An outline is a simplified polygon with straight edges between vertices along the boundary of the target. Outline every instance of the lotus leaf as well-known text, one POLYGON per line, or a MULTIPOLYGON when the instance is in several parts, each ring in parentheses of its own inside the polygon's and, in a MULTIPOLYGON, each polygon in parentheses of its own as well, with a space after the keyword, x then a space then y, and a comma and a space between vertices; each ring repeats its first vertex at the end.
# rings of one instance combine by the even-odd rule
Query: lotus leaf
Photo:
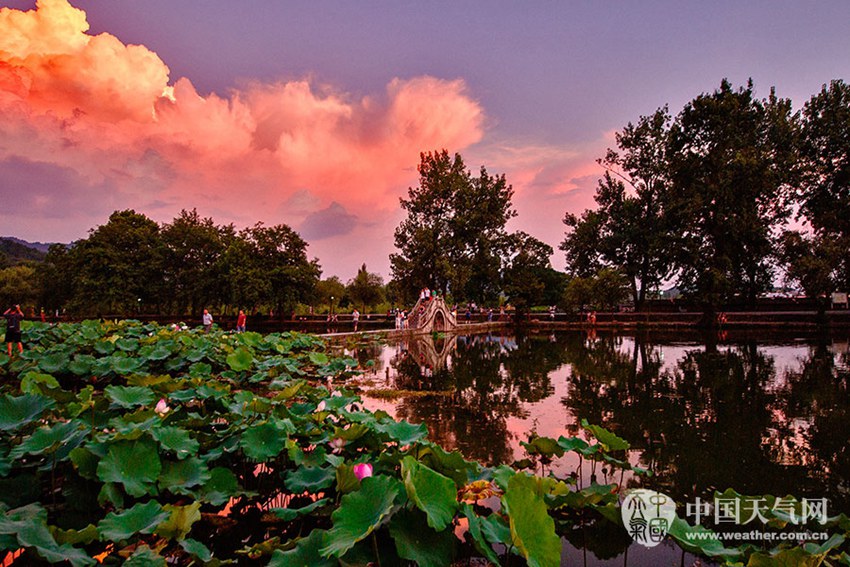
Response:
POLYGON ((188 489, 205 484, 210 478, 210 472, 205 463, 196 457, 191 457, 177 462, 167 461, 163 462, 162 467, 162 471, 159 478, 159 486, 161 490, 168 490, 173 493, 180 494, 185 494, 189 493, 188 489))
POLYGON ((114 352, 116 347, 113 342, 106 340, 102 340, 94 343, 93 347, 96 352, 103 355, 108 355, 114 352))
POLYGON ((90 373, 93 364, 96 359, 90 355, 78 355, 74 355, 74 359, 68 364, 68 370, 79 377, 90 373))
POLYGON ((63 353, 53 353, 41 356, 38 360, 38 367, 44 372, 48 374, 61 373, 65 372, 67 370, 70 360, 67 354, 63 353))
POLYGON ((326 354, 319 352, 309 352, 308 357, 312 364, 319 366, 328 364, 329 360, 328 356, 326 354))
POLYGON ((331 501, 327 498, 322 498, 300 508, 275 508, 271 509, 271 512, 281 519, 288 522, 293 520, 300 516, 306 515, 326 505, 331 501))
POLYGON ((190 538, 187 538, 180 541, 180 545, 183 549, 185 551, 202 562, 206 563, 212 560, 212 555, 209 549, 205 545, 198 541, 190 538))
POLYGON ((559 457, 563 456, 564 452, 564 448, 560 446, 556 440, 548 437, 533 437, 528 443, 520 442, 520 443, 530 455, 541 455, 545 457, 552 457, 553 455, 559 457))
POLYGON ((123 338, 115 341, 114 345, 119 349, 126 352, 134 352, 139 349, 139 341, 135 339, 129 338, 123 338))
POLYGON ((199 491, 203 500, 214 505, 220 505, 225 503, 232 497, 236 496, 239 490, 239 487, 237 479, 233 472, 226 468, 222 467, 217 467, 210 470, 210 478, 199 491))
POLYGON ((435 531, 422 525, 424 519, 422 513, 417 510, 403 510, 392 517, 389 527, 390 533, 395 543, 396 549, 400 558, 412 561, 422 567, 441 567, 452 564, 456 539, 452 530, 435 531))
POLYGON ((9 395, 0 395, 0 430, 14 431, 30 423, 40 417, 45 410, 52 408, 55 404, 54 400, 38 394, 26 394, 18 397, 13 397, 9 395))
POLYGON ((504 508, 509 516, 512 543, 526 559, 530 567, 557 566, 561 565, 561 541, 555 531, 554 520, 549 516, 547 507, 540 493, 537 479, 519 472, 511 478, 502 500, 504 508))
POLYGON ((85 432, 80 430, 80 421, 70 421, 57 424, 51 427, 43 427, 36 430, 19 445, 13 448, 9 456, 13 459, 17 459, 26 454, 40 455, 56 453, 58 459, 60 450, 63 457, 67 455, 82 442, 85 436, 85 432))
POLYGON ((300 493, 304 492, 315 493, 327 488, 332 485, 336 477, 336 470, 332 468, 300 467, 288 474, 284 483, 287 489, 294 493, 300 493))
POLYGON ((104 390, 104 394, 114 403, 123 408, 132 408, 138 406, 150 406, 156 399, 156 395, 150 388, 139 386, 116 386, 107 386, 104 390))
POLYGON ((154 439, 160 443, 163 448, 174 452, 178 459, 183 459, 191 455, 197 454, 199 447, 199 442, 192 438, 186 430, 172 426, 165 426, 152 429, 151 433, 154 439))
POLYGON ((315 529, 310 532, 309 537, 298 539, 295 547, 287 551, 275 550, 267 567, 286 567, 299 566, 322 567, 337 567, 339 564, 339 560, 327 558, 322 556, 320 551, 325 545, 327 537, 327 532, 323 530, 315 529))
POLYGON ((412 424, 406 421, 385 421, 376 425, 375 429, 387 435, 401 446, 409 445, 424 439, 427 435, 427 426, 424 424, 412 424))
POLYGON ((142 545, 136 549, 133 553, 123 565, 123 567, 166 567, 167 565, 166 560, 155 551, 151 549, 146 545, 142 545))
POLYGON ((87 545, 99 539, 99 533, 95 524, 89 524, 81 530, 70 529, 66 530, 50 526, 49 528, 55 540, 60 544, 82 544, 87 545))
POLYGON ((183 540, 191 530, 194 523, 201 519, 201 515, 200 511, 201 503, 197 501, 185 506, 166 505, 162 508, 170 514, 167 520, 161 523, 156 529, 156 534, 169 539, 183 540))
POLYGON ((226 362, 231 369, 238 372, 248 370, 252 365, 254 361, 254 358, 250 351, 244 348, 238 348, 231 353, 226 358, 226 362))
POLYGON ((261 462, 269 460, 275 457, 283 450, 286 440, 286 432, 273 423, 268 422, 247 428, 241 436, 240 445, 246 456, 256 461, 261 462))
POLYGON ((343 496, 339 507, 332 515, 333 527, 328 532, 325 540, 326 545, 320 549, 320 555, 327 557, 340 557, 380 525, 393 508, 395 499, 401 491, 401 483, 395 479, 384 475, 379 475, 364 479, 359 490, 343 496))
POLYGON ((11 470, 12 466, 12 461, 8 455, 0 454, 0 477, 6 477, 11 470))
POLYGON ((161 361, 166 359, 172 354, 170 349, 163 344, 158 344, 154 346, 147 346, 140 349, 139 356, 149 361, 161 361))
POLYGON ((110 446, 107 454, 99 463, 97 469, 98 478, 104 482, 112 482, 122 484, 129 495, 138 497, 153 491, 155 483, 161 471, 162 467, 155 442, 146 438, 133 441, 119 441, 110 446))
POLYGON ((409 497, 426 515, 428 525, 438 532, 443 530, 452 522, 458 505, 457 498, 457 485, 450 479, 440 474, 417 461, 412 456, 408 456, 403 459, 401 466, 402 478, 409 497))
POLYGON ((193 378, 205 378, 209 377, 212 373, 212 366, 207 363, 197 362, 190 365, 189 370, 189 376, 193 378))
POLYGON ((600 443, 606 451, 626 450, 631 446, 628 442, 603 427, 596 425, 590 425, 586 419, 582 419, 581 424, 583 428, 591 433, 600 443))
POLYGON ((43 394, 48 389, 56 389, 60 388, 60 384, 53 375, 29 371, 21 379, 20 389, 25 394, 43 394))
POLYGON ((99 523, 97 527, 102 539, 118 542, 126 540, 137 533, 149 534, 154 532, 158 525, 169 518, 170 514, 157 501, 150 501, 144 504, 138 503, 129 509, 122 512, 113 512, 106 515, 99 523))
MULTIPOLYGON (((501 563, 498 556, 492 547, 485 534, 483 526, 485 519, 478 515, 468 503, 461 503, 461 511, 468 521, 468 532, 471 537, 474 547, 491 563, 495 565, 500 565, 501 563)), ((509 529, 506 525, 504 530, 508 533, 505 538, 509 543, 509 529)), ((506 543, 501 539, 496 539, 491 543, 506 543)))
POLYGON ((715 535, 713 531, 702 526, 691 526, 681 518, 675 517, 667 534, 672 537, 682 549, 688 552, 700 554, 712 558, 722 558, 730 562, 738 561, 742 555, 741 550, 726 548, 718 537, 703 537, 715 535))
POLYGON ((140 369, 142 365, 142 361, 138 359, 125 356, 114 355, 108 359, 110 368, 115 374, 124 375, 134 373, 140 369))

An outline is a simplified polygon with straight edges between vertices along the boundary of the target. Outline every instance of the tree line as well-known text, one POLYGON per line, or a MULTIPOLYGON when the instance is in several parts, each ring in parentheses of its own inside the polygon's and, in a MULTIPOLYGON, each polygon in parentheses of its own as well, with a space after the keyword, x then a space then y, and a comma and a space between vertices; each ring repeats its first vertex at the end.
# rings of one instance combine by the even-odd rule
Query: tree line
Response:
POLYGON ((765 100, 755 97, 752 81, 736 89, 725 79, 716 91, 695 97, 674 118, 665 106, 627 126, 615 135, 617 147, 598 160, 605 172, 595 192, 596 208, 565 216, 566 236, 560 247, 565 253, 572 291, 616 272, 623 278, 638 309, 664 282, 673 283, 709 312, 724 303, 737 302, 751 305, 779 279, 802 288, 808 296, 824 298, 829 292, 850 289, 850 86, 835 79, 795 112, 790 100, 779 98, 773 89, 765 100))
POLYGON ((322 280, 319 262, 306 256, 306 242, 287 225, 257 225, 239 230, 187 211, 162 225, 132 210, 117 211, 85 238, 69 246, 53 245, 42 263, 25 263, 0 270, 0 299, 66 309, 78 315, 144 313, 189 314, 205 308, 267 310, 282 314, 317 304, 324 310, 339 308, 385 309, 411 304, 425 286, 454 302, 487 305, 509 302, 522 312, 536 305, 611 308, 630 296, 637 310, 664 285, 674 285, 709 313, 728 302, 752 303, 780 279, 800 287, 811 297, 822 297, 834 290, 850 291, 850 87, 839 79, 825 85, 798 111, 772 90, 766 99, 756 98, 752 82, 737 88, 724 79, 717 90, 697 96, 674 117, 666 106, 625 126, 615 137, 616 145, 598 160, 604 171, 595 193, 596 208, 564 217, 566 272, 551 267, 553 247, 521 231, 508 232, 506 223, 517 214, 512 204, 513 190, 504 175, 469 171, 461 156, 444 150, 420 154, 419 181, 399 202, 406 215, 394 233, 396 252, 390 255, 392 278, 387 285, 364 265, 347 285, 335 276, 322 280))

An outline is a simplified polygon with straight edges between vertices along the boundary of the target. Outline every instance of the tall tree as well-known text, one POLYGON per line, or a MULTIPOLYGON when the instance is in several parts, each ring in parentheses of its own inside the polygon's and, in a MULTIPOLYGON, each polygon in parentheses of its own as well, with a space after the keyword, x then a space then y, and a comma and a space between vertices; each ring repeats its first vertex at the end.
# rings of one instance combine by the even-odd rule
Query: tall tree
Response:
POLYGON ((252 248, 251 263, 249 269, 254 270, 267 280, 269 288, 269 296, 265 299, 282 315, 294 309, 298 302, 310 302, 321 273, 317 259, 308 260, 306 252, 307 243, 296 232, 286 225, 265 226, 259 222, 253 227, 242 231, 239 236, 249 242, 252 248))
POLYGON ((663 206, 663 196, 670 186, 666 154, 671 119, 666 107, 658 109, 652 116, 642 116, 635 125, 630 123, 615 137, 619 150, 609 149, 605 157, 597 161, 607 170, 598 185, 595 197, 598 209, 585 211, 580 217, 569 213, 563 219, 569 230, 560 247, 566 254, 568 270, 573 276, 588 278, 604 267, 616 268, 629 279, 633 301, 637 309, 641 308, 649 290, 657 287, 673 272, 669 256, 670 241, 663 206))
POLYGON ((395 231, 395 243, 398 253, 390 255, 393 277, 410 300, 422 286, 450 293, 457 299, 483 299, 496 294, 499 268, 506 251, 506 222, 516 214, 511 205, 513 190, 503 175, 490 176, 482 166, 478 177, 473 177, 458 153, 451 157, 445 149, 439 152, 421 154, 418 169, 420 176, 419 186, 408 189, 408 199, 401 199, 401 207, 407 211, 407 216, 395 231))
POLYGON ((840 80, 834 80, 806 103, 802 112, 802 128, 801 155, 804 166, 804 175, 799 196, 801 210, 822 243, 828 243, 836 252, 832 259, 834 275, 832 284, 842 290, 850 290, 850 86, 840 80))
POLYGON ((383 300, 383 280, 379 274, 368 272, 365 262, 358 271, 356 276, 348 283, 347 290, 348 295, 352 302, 356 306, 360 305, 365 313, 369 307, 374 307, 383 300))
POLYGON ((796 157, 795 130, 790 101, 777 98, 773 92, 767 100, 755 99, 752 82, 735 90, 727 80, 723 80, 719 89, 712 93, 700 95, 686 105, 671 128, 668 149, 672 189, 666 193, 665 208, 676 236, 674 257, 679 273, 679 287, 703 303, 709 320, 719 303, 738 295, 752 305, 759 293, 770 288, 772 282, 771 255, 774 251, 774 238, 789 215, 788 197, 796 157))
POLYGON ((177 313, 199 313, 207 304, 223 302, 226 298, 222 296, 222 278, 218 268, 225 246, 222 234, 211 218, 201 218, 195 209, 188 211, 184 210, 169 224, 164 225, 161 230, 164 247, 164 276, 168 289, 168 300, 174 303, 177 313))
POLYGON ((106 313, 133 313, 139 310, 159 309, 166 291, 163 286, 163 249, 159 225, 144 215, 131 210, 113 212, 107 223, 93 230, 88 238, 75 243, 69 253, 75 282, 73 303, 82 311, 106 313))
POLYGON ((518 232, 511 235, 509 239, 509 246, 510 254, 503 271, 503 290, 509 302, 515 306, 519 320, 533 306, 544 303, 547 298, 547 290, 553 295, 551 287, 559 281, 551 276, 553 271, 549 260, 554 251, 551 246, 523 232, 518 232))

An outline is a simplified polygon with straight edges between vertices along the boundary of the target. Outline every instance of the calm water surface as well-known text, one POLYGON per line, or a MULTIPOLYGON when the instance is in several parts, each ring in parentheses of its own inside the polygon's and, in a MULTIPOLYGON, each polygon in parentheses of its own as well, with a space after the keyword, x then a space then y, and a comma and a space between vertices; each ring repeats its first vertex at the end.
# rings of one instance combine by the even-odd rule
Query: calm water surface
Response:
MULTIPOLYGON (((353 353, 362 360, 375 359, 373 371, 359 379, 366 405, 416 423, 427 422, 432 440, 487 464, 510 463, 525 456, 519 443, 535 432, 541 436, 582 435, 580 420, 602 425, 630 442, 629 462, 653 471, 652 478, 625 477, 626 486, 642 486, 670 494, 680 503, 713 497, 713 491, 733 488, 743 494, 795 495, 801 498, 828 498, 829 513, 850 512, 850 452, 847 441, 850 419, 850 362, 847 334, 825 337, 763 336, 721 337, 708 343, 700 335, 628 335, 574 332, 524 336, 491 334, 439 338, 424 337, 388 345, 364 347, 353 353), (402 390, 411 393, 388 401, 369 391, 402 390)), ((679 549, 642 550, 613 534, 602 542, 587 541, 581 533, 565 547, 565 563, 591 565, 679 565, 683 561, 679 549)), ((593 472, 599 482, 618 482, 603 469, 592 469, 570 453, 552 464, 555 472, 564 476, 576 471, 585 485, 593 472)))

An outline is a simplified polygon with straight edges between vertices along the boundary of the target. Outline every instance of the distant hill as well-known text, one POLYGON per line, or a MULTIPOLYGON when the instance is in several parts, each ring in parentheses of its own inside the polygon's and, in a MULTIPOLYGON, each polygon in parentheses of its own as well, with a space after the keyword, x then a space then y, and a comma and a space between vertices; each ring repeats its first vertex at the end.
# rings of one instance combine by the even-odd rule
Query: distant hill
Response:
POLYGON ((42 242, 32 243, 13 237, 0 237, 0 264, 17 264, 26 261, 43 261, 49 248, 50 244, 40 243, 42 242))

